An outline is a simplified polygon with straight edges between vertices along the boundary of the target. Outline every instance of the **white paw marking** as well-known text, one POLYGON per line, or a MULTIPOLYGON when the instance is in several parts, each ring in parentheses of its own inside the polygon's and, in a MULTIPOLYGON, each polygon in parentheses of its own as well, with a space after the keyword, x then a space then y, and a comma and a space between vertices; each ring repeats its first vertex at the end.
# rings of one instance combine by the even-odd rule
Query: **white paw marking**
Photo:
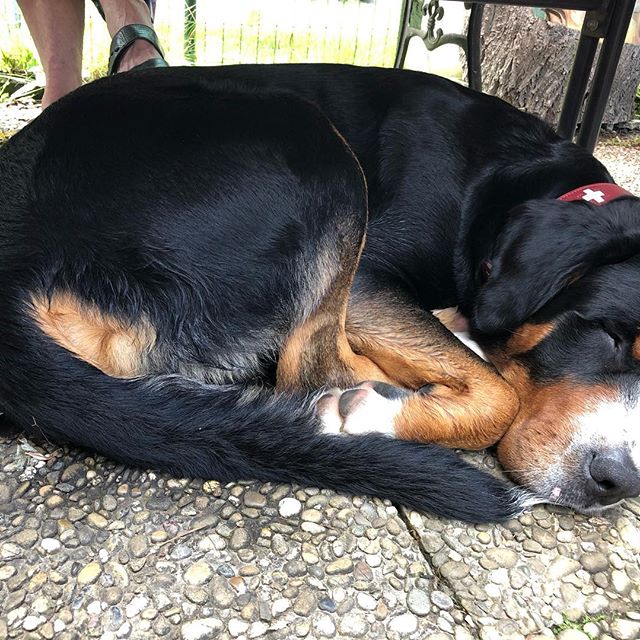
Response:
POLYGON ((376 432, 391 436, 395 436, 395 426, 394 422, 402 407, 403 399, 397 399, 393 400, 385 398, 374 391, 370 389, 366 397, 348 415, 344 423, 343 431, 352 434, 359 434, 376 432))
POLYGON ((338 403, 341 390, 335 388, 317 400, 316 411, 322 426, 321 432, 325 433, 336 434, 341 432, 343 421, 342 417, 340 416, 338 403))
POLYGON ((336 412, 327 410, 318 414, 322 425, 322 433, 336 434, 341 432, 342 426, 342 417, 336 412))

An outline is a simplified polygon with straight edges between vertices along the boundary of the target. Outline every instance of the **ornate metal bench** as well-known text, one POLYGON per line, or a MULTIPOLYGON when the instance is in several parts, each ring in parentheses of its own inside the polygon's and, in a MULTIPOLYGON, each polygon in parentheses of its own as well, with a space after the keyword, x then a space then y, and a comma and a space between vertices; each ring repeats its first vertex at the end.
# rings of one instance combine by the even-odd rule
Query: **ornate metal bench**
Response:
POLYGON ((500 4, 518 6, 581 10, 586 12, 571 73, 566 90, 557 132, 565 138, 573 138, 595 58, 598 41, 603 39, 590 92, 586 104, 581 126, 577 136, 576 142, 592 152, 596 144, 601 123, 628 28, 632 17, 635 0, 493 0, 486 2, 479 0, 464 0, 466 5, 471 9, 467 34, 445 34, 435 25, 445 13, 438 0, 404 0, 395 66, 402 67, 407 53, 409 41, 414 36, 419 37, 430 51, 445 44, 456 44, 465 51, 467 61, 469 87, 480 91, 482 86, 480 63, 482 15, 485 4, 500 4), (427 30, 422 30, 422 18, 428 15, 427 30))

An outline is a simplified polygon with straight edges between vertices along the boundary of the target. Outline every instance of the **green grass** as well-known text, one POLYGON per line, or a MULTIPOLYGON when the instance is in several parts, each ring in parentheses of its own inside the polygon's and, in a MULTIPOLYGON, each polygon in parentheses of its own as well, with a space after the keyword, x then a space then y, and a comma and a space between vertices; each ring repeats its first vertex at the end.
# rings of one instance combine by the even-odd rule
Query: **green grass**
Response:
POLYGON ((603 613, 595 615, 585 614, 577 621, 572 621, 568 619, 563 615, 563 621, 561 624, 557 625, 552 628, 554 635, 559 635, 563 630, 572 629, 578 630, 584 633, 592 640, 596 640, 596 636, 590 634, 584 630, 584 626, 589 623, 595 623, 609 619, 608 615, 603 613))
POLYGON ((16 91, 35 78, 34 70, 38 65, 38 61, 29 47, 15 39, 10 47, 0 50, 0 102, 6 99, 16 91))

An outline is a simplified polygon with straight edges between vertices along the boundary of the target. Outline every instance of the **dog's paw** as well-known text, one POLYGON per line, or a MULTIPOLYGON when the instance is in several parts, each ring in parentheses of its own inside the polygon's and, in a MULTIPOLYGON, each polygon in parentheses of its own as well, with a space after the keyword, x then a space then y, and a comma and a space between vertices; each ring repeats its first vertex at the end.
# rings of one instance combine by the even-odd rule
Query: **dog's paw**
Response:
POLYGON ((336 434, 341 432, 343 424, 343 419, 339 411, 339 401, 343 390, 337 388, 333 388, 326 391, 316 402, 315 407, 315 411, 321 422, 323 432, 336 434))
POLYGON ((410 395, 408 391, 385 383, 368 381, 361 384, 356 388, 345 391, 341 396, 339 402, 339 412, 343 419, 343 431, 350 434, 379 433, 395 436, 395 419, 402 407, 405 398, 410 395))
POLYGON ((316 412, 320 418, 325 433, 345 433, 352 434, 379 433, 395 436, 395 419, 402 407, 404 401, 413 392, 381 382, 366 381, 351 389, 341 390, 336 388, 328 390, 316 403, 316 412))

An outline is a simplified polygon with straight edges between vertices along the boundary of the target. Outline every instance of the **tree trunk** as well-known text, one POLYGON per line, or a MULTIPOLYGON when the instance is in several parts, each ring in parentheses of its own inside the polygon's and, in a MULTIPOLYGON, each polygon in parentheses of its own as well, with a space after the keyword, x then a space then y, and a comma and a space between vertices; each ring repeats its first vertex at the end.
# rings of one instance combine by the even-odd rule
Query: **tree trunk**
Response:
MULTIPOLYGON (((566 86, 572 66, 579 35, 577 31, 536 18, 530 8, 488 5, 484 9, 482 60, 482 84, 483 91, 497 96, 520 108, 539 116, 554 126, 558 121, 566 86)), ((634 105, 636 89, 640 81, 640 47, 625 43, 602 124, 613 125, 630 121, 634 116, 634 105)))

